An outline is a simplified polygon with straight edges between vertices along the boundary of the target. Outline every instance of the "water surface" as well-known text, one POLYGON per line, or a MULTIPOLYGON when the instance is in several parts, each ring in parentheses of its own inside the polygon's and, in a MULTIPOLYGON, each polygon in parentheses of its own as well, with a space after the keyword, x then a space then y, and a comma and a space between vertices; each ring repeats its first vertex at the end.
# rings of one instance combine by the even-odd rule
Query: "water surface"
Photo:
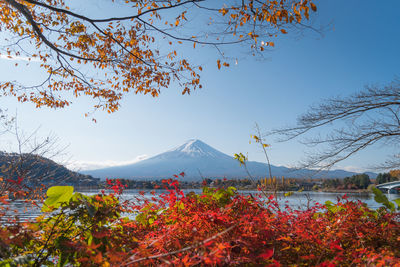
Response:
MULTIPOLYGON (((293 209, 302 210, 307 209, 307 206, 311 206, 317 203, 322 204, 329 200, 334 203, 336 203, 338 199, 343 197, 344 193, 317 192, 311 191, 304 191, 302 192, 293 192, 292 196, 285 197, 283 192, 278 192, 277 197, 278 202, 283 209, 286 204, 293 209)), ((23 221, 29 219, 33 219, 41 214, 40 208, 32 206, 21 200, 16 200, 11 202, 11 208, 7 216, 0 219, 2 221, 6 220, 6 218, 16 214, 14 211, 18 211, 18 219, 23 221)), ((379 208, 381 205, 374 201, 374 196, 370 193, 346 193, 350 201, 351 200, 359 200, 367 204, 370 208, 375 209, 379 208)), ((150 190, 147 191, 135 189, 131 189, 129 190, 125 190, 121 197, 124 200, 134 200, 138 197, 150 199, 153 197, 150 190), (143 191, 145 192, 144 196, 140 196, 139 191, 143 191)), ((246 194, 251 194, 254 196, 260 195, 259 191, 248 190, 246 191, 239 191, 239 193, 246 194)), ((390 201, 399 198, 400 198, 400 194, 386 194, 390 201)), ((190 192, 201 193, 201 189, 185 189, 182 190, 185 194, 190 192)), ((82 191, 80 192, 89 195, 100 193, 99 189, 94 191, 82 191)), ((156 195, 166 191, 164 190, 156 190, 156 195)))

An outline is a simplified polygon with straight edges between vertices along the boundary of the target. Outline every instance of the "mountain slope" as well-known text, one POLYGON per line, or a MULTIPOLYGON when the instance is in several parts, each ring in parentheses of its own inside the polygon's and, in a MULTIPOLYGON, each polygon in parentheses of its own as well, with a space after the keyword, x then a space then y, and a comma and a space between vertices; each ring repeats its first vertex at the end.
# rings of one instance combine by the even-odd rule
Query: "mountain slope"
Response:
MULTIPOLYGON (((120 166, 81 172, 95 177, 106 178, 153 179, 168 178, 185 171, 186 179, 193 180, 203 178, 219 178, 223 177, 232 178, 243 178, 248 176, 245 170, 234 158, 219 151, 199 140, 192 139, 182 145, 158 155, 130 165, 120 166)), ((309 177, 315 173, 310 170, 294 170, 284 167, 271 166, 273 176, 282 176, 296 178, 302 178, 309 177)), ((257 177, 264 177, 268 175, 268 169, 267 165, 263 163, 250 161, 247 164, 248 169, 252 176, 257 177)), ((340 170, 325 171, 318 174, 318 177, 331 178, 341 178, 353 175, 356 173, 340 170)))
POLYGON ((99 180, 89 175, 85 175, 69 170, 65 167, 47 158, 38 155, 28 154, 20 154, 0 152, 0 177, 15 180, 19 177, 23 178, 28 185, 51 184, 55 184, 60 185, 67 184, 80 186, 93 185, 98 184, 99 180))

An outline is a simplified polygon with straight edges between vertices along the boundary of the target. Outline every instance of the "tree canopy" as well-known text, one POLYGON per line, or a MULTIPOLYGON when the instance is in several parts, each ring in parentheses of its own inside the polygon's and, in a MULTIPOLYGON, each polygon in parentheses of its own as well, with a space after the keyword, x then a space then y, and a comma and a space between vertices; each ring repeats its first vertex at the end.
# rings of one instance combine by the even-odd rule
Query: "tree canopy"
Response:
POLYGON ((291 30, 297 30, 306 27, 311 13, 317 9, 315 4, 309 0, 252 0, 236 1, 176 0, 143 0, 111 1, 120 8, 126 11, 130 14, 122 16, 110 10, 107 16, 98 18, 76 12, 68 6, 74 1, 54 0, 0 0, 0 30, 3 34, 5 45, 0 53, 11 58, 23 57, 29 61, 40 61, 40 67, 46 74, 46 78, 34 84, 24 84, 18 81, 3 80, 0 84, 1 94, 16 96, 20 102, 32 102, 38 107, 62 108, 71 104, 74 97, 86 95, 97 101, 94 107, 113 112, 117 110, 124 95, 130 92, 138 94, 150 94, 155 97, 173 81, 177 81, 182 89, 182 94, 188 94, 197 88, 201 88, 200 73, 202 67, 190 61, 186 55, 178 54, 177 45, 184 44, 211 46, 221 52, 220 57, 215 59, 218 67, 229 67, 229 61, 220 49, 227 45, 245 45, 253 55, 258 55, 268 47, 274 47, 274 38, 291 30), (200 14, 212 20, 202 20, 204 27, 191 16, 200 14))
POLYGON ((397 176, 396 177, 396 173, 398 173, 398 170, 393 170, 395 171, 391 171, 388 173, 379 173, 376 179, 376 184, 381 184, 385 183, 392 182, 399 180, 397 176))

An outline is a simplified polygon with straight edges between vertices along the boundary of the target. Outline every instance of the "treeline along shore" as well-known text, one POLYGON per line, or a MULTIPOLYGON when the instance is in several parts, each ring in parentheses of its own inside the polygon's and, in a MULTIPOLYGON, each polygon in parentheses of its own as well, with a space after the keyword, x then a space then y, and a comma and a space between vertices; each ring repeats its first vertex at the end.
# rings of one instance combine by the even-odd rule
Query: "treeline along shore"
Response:
MULTIPOLYGON (((190 181, 186 180, 183 178, 179 179, 180 189, 198 189, 205 186, 219 188, 227 188, 232 186, 239 190, 255 190, 259 188, 274 191, 290 191, 301 190, 312 191, 335 192, 352 192, 356 191, 361 192, 366 191, 370 185, 375 185, 399 180, 398 173, 391 172, 389 173, 382 173, 377 176, 376 179, 372 179, 366 174, 361 174, 355 175, 341 179, 305 178, 299 178, 277 177, 258 179, 257 180, 245 178, 241 179, 234 179, 218 178, 214 179, 206 178, 202 180, 190 181)), ((157 189, 164 188, 164 184, 162 179, 156 180, 145 180, 119 179, 121 183, 125 185, 126 189, 157 189)))

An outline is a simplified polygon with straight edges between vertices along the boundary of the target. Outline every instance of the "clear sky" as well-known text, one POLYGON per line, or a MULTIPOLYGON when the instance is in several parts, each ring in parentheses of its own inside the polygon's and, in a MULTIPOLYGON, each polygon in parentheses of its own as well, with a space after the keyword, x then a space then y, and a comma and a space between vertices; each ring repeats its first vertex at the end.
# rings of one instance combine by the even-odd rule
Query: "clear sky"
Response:
MULTIPOLYGON (((305 32, 303 37, 290 35, 275 41, 275 49, 266 53, 266 59, 260 61, 256 58, 241 56, 237 65, 218 71, 215 62, 215 52, 205 49, 193 50, 191 58, 198 60, 204 67, 201 79, 204 88, 186 96, 181 96, 181 89, 174 85, 164 90, 158 98, 132 94, 125 98, 119 111, 113 114, 105 114, 100 111, 95 114, 97 124, 84 117, 84 113, 90 110, 87 100, 77 100, 75 104, 63 110, 35 109, 31 104, 18 104, 14 98, 0 97, 1 108, 8 108, 11 113, 17 110, 20 127, 28 132, 39 126, 41 135, 51 132, 59 137, 61 144, 69 145, 66 151, 72 167, 84 169, 90 167, 126 163, 163 152, 192 138, 198 139, 229 155, 240 152, 247 153, 250 160, 263 161, 263 156, 258 147, 249 143, 250 135, 254 133, 254 123, 257 122, 264 131, 294 123, 297 116, 306 111, 311 104, 320 102, 325 98, 348 95, 362 89, 365 84, 386 84, 400 74, 400 19, 398 13, 400 1, 356 0, 336 0, 332 1, 316 1, 318 8, 315 18, 315 25, 326 26, 322 36, 311 32, 305 32)), ((271 144, 270 156, 273 165, 294 166, 308 150, 297 141, 278 143, 273 139, 266 142, 271 144)), ((368 149, 341 163, 337 167, 349 170, 364 170, 373 164, 380 162, 389 154, 399 152, 384 146, 368 149)), ((33 68, 13 68, 14 62, 0 57, 0 80, 15 79, 35 80, 37 74, 33 68)), ((0 145, 6 149, 13 140, 3 136, 0 145)))

